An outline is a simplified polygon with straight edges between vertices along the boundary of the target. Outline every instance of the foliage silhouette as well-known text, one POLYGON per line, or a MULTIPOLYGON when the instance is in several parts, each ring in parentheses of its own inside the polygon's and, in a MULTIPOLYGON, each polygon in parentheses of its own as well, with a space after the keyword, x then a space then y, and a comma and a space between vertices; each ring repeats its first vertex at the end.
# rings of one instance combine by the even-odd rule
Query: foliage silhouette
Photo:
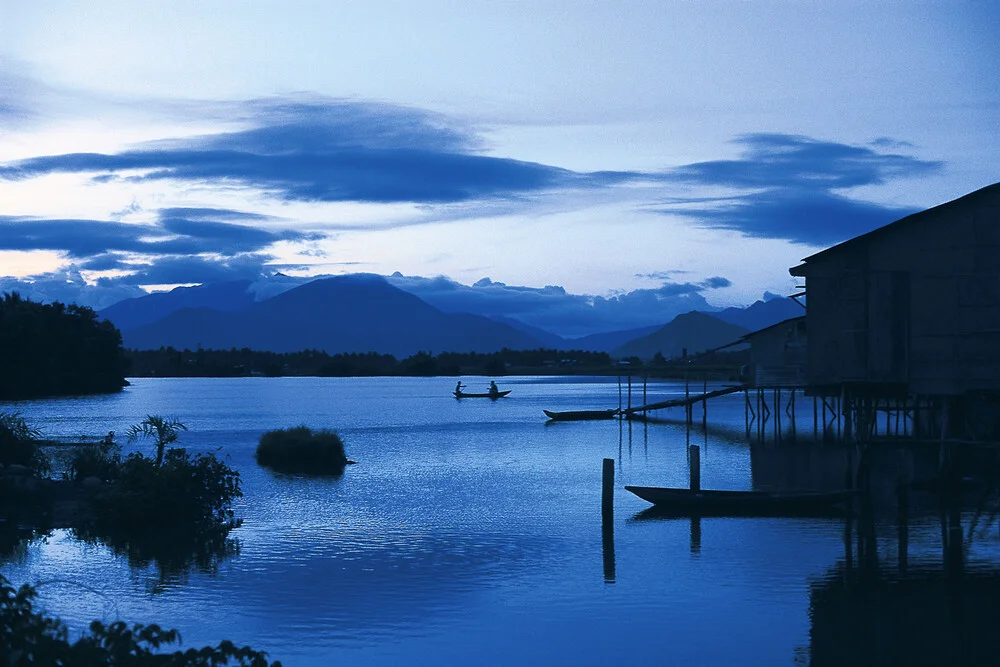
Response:
POLYGON ((24 299, 16 292, 0 296, 0 400, 16 400, 41 397, 118 392, 127 384, 124 378, 126 363, 120 333, 110 322, 100 320, 91 308, 59 303, 43 304, 24 299))
POLYGON ((154 437, 156 441, 156 466, 162 465, 164 453, 166 446, 177 441, 179 430, 187 430, 187 426, 174 418, 169 418, 153 415, 147 415, 146 419, 139 423, 131 426, 127 432, 128 441, 133 442, 140 438, 154 437))
POLYGON ((46 616, 32 609, 37 593, 31 586, 23 585, 17 590, 0 574, 0 664, 15 667, 34 665, 103 665, 125 667, 215 667, 225 665, 235 665, 247 667, 280 667, 280 662, 269 663, 266 653, 247 647, 238 647, 228 640, 217 645, 183 651, 165 652, 160 650, 182 640, 177 630, 160 628, 157 624, 129 626, 120 620, 107 625, 97 621, 91 622, 87 633, 74 642, 69 641, 67 627, 58 619, 46 616))
POLYGON ((256 452, 256 458, 259 464, 280 472, 310 474, 342 474, 348 460, 346 456, 342 440, 337 433, 325 429, 314 432, 305 425, 292 428, 275 430, 264 433, 261 437, 256 452))

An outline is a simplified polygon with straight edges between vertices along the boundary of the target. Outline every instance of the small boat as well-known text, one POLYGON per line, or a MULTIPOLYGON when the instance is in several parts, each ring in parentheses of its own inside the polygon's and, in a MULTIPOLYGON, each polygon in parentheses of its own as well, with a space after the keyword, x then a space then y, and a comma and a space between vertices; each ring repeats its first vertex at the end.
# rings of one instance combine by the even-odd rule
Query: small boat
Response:
POLYGON ((585 410, 556 412, 543 409, 544 414, 550 419, 556 421, 597 420, 611 419, 619 414, 619 409, 597 410, 585 410))
POLYGON ((495 399, 507 396, 513 390, 506 390, 495 393, 469 393, 456 391, 452 392, 457 399, 466 398, 488 398, 495 399))
POLYGON ((625 486, 626 490, 655 505, 656 511, 672 514, 718 516, 774 516, 827 514, 850 502, 856 493, 851 490, 827 492, 776 493, 761 491, 693 490, 681 488, 625 486))

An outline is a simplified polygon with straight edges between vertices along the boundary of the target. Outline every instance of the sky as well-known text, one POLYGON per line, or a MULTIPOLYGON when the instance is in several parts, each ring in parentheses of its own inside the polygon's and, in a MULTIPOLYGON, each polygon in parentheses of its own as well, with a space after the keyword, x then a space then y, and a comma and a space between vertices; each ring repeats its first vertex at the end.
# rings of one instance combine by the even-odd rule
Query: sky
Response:
POLYGON ((992 2, 740 2, 434 1, 392 2, 57 1, 0 4, 0 288, 99 307, 158 288, 280 274, 294 277, 370 273, 517 298, 561 295, 582 302, 684 312, 693 304, 724 307, 797 291, 787 268, 825 247, 1000 180, 1000 4, 992 2))

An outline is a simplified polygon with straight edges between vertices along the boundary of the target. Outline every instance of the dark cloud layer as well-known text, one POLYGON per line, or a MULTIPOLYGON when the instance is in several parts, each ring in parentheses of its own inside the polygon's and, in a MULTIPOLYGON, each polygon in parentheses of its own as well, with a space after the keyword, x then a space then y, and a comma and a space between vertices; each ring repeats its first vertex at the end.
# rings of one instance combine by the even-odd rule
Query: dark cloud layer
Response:
MULTIPOLYGON (((286 229, 271 229, 214 221, 211 209, 167 209, 162 211, 157 222, 141 224, 81 219, 42 219, 14 216, 0 216, 0 250, 59 250, 74 259, 93 259, 96 266, 116 267, 108 253, 127 252, 159 256, 213 254, 228 256, 260 251, 279 241, 305 241, 321 239, 322 235, 286 229)), ((225 220, 237 218, 239 212, 221 209, 218 217, 225 220)), ((262 217, 250 214, 250 219, 262 217)))
POLYGON ((556 189, 606 187, 641 175, 628 172, 579 173, 547 165, 479 154, 474 135, 429 112, 399 107, 317 100, 250 105, 249 112, 257 126, 244 131, 157 142, 116 154, 79 153, 36 157, 0 166, 0 179, 16 180, 54 173, 86 173, 99 180, 122 178, 141 181, 168 179, 202 183, 233 184, 258 188, 284 200, 335 201, 446 203, 510 197, 556 189))
POLYGON ((868 147, 812 139, 807 137, 777 134, 752 134, 737 140, 745 149, 741 159, 700 162, 677 168, 669 174, 674 181, 696 186, 733 189, 743 191, 726 197, 707 198, 703 196, 673 199, 661 212, 689 217, 708 227, 735 230, 754 237, 786 239, 818 246, 836 243, 913 213, 917 209, 886 206, 851 198, 837 191, 863 186, 880 185, 896 179, 926 175, 940 170, 942 163, 876 150, 905 147, 903 143, 881 138, 868 147))

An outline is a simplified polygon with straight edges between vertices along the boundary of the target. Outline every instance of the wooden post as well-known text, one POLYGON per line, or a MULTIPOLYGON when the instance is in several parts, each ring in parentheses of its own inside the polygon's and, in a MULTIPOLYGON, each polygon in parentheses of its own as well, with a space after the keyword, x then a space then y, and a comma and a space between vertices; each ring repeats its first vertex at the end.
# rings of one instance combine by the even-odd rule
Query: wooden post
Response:
POLYGON ((750 404, 749 399, 748 390, 744 389, 745 401, 745 424, 746 436, 749 440, 750 432, 750 404))
POLYGON ((781 438, 781 416, 780 393, 780 389, 776 388, 773 391, 774 413, 774 423, 775 443, 779 442, 781 438))
MULTIPOLYGON (((644 375, 643 378, 643 404, 644 406, 648 404, 647 395, 647 382, 648 376, 644 375)), ((643 417, 646 418, 646 412, 647 411, 643 410, 643 417)))
POLYGON ((602 487, 602 520, 609 521, 613 520, 614 480, 614 459, 604 457, 603 462, 602 487))
POLYGON ((615 583, 615 566, 613 506, 614 476, 614 459, 606 458, 603 461, 602 490, 602 547, 604 578, 605 583, 615 583))
POLYGON ((621 414, 622 406, 622 388, 621 377, 619 374, 618 379, 618 390, 619 404, 618 408, 619 410, 619 414, 621 414))
POLYGON ((690 445, 688 449, 690 462, 689 463, 690 470, 689 483, 689 487, 691 491, 697 492, 701 490, 700 477, 700 448, 696 445, 690 445))
POLYGON ((630 374, 627 380, 627 393, 628 409, 631 410, 632 384, 632 379, 630 374))
MULTIPOLYGON (((814 434, 814 441, 818 436, 818 418, 817 399, 815 395, 813 397, 813 412, 814 434)), ((825 413, 824 418, 825 420, 825 413)))
POLYGON ((703 428, 707 428, 707 400, 704 396, 708 393, 707 390, 707 371, 703 375, 703 397, 702 402, 703 406, 703 417, 702 422, 703 428))
POLYGON ((690 392, 689 377, 687 373, 685 373, 685 410, 686 422, 689 426, 691 422, 691 410, 689 401, 690 397, 690 392))

